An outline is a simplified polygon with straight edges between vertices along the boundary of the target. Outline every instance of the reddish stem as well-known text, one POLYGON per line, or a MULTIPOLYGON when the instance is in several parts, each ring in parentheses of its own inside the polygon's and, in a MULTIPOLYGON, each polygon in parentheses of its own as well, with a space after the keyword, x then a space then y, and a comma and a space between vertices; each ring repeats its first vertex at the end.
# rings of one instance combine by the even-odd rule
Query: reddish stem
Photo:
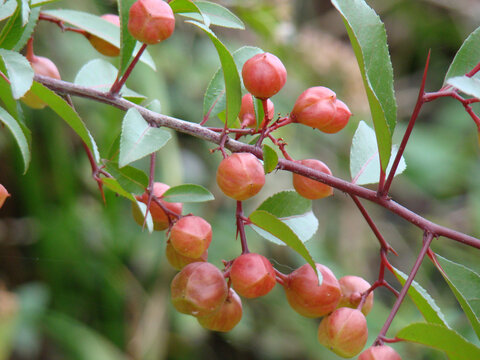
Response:
POLYGON ((156 152, 155 154, 155 152, 151 154, 150 159, 150 166, 149 181, 147 189, 148 197, 146 206, 147 208, 145 214, 144 221, 142 227, 142 231, 145 227, 148 213, 149 213, 152 199, 153 195, 153 188, 155 173, 156 152))
POLYGON ((43 14, 45 13, 40 13, 39 16, 39 20, 43 20, 54 23, 55 24, 63 31, 67 31, 79 33, 83 35, 85 35, 85 31, 81 29, 70 27, 65 26, 63 21, 49 15, 43 14))
POLYGON ((268 99, 262 99, 262 105, 264 113, 264 118, 260 126, 261 130, 260 136, 256 144, 257 147, 260 147, 262 143, 265 138, 268 124, 270 120, 268 116, 268 99))
POLYGON ((1 71, 0 72, 0 77, 1 77, 10 85, 11 83, 4 73, 1 71))
POLYGON ((125 72, 125 73, 120 79, 120 68, 117 78, 111 88, 109 92, 110 95, 113 96, 117 95, 123 86, 130 75, 133 69, 139 60, 142 54, 148 45, 144 43, 130 64, 125 72))
POLYGON ((242 201, 237 201, 236 214, 237 232, 240 236, 242 250, 242 254, 244 254, 249 253, 249 252, 245 231, 245 226, 243 218, 244 218, 242 206, 242 201))

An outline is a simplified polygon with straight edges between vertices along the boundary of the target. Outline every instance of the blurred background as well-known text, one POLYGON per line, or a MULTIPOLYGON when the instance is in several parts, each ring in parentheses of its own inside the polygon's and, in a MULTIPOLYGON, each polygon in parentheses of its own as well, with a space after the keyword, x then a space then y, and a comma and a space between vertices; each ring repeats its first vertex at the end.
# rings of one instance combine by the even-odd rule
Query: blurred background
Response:
MULTIPOLYGON (((79 139, 52 110, 33 111, 24 106, 25 119, 33 134, 31 167, 23 176, 20 154, 9 132, 0 128, 0 181, 12 195, 0 211, 0 359, 86 359, 90 360, 129 359, 149 360, 162 359, 339 359, 317 342, 318 320, 303 318, 289 307, 280 285, 264 298, 243 301, 244 315, 239 325, 227 335, 203 330, 194 318, 175 312, 169 300, 169 284, 175 273, 165 259, 165 233, 147 234, 132 220, 130 203, 107 190, 104 205, 79 139)), ((247 31, 213 29, 232 52, 244 45, 258 46, 277 55, 289 71, 286 87, 272 99, 277 113, 288 114, 300 92, 311 86, 323 85, 332 88, 354 113, 348 127, 332 136, 294 124, 278 132, 289 143, 288 152, 295 158, 318 158, 325 162, 336 176, 349 180, 349 157, 351 140, 360 120, 372 125, 358 67, 341 19, 328 0, 218 0, 245 21, 247 31)), ((407 170, 393 182, 391 194, 395 200, 431 220, 480 238, 480 167, 476 128, 459 103, 445 98, 424 107, 405 153, 407 170)), ((408 0, 368 1, 385 22, 395 76, 395 88, 399 106, 395 142, 399 143, 415 102, 428 49, 433 52, 426 90, 435 91, 441 86, 450 62, 464 39, 478 26, 480 7, 477 1, 408 0)), ((168 41, 149 48, 158 68, 157 73, 140 63, 126 85, 151 99, 160 99, 162 113, 193 122, 201 122, 204 92, 219 63, 215 48, 204 34, 178 17, 174 35, 168 41)), ((178 133, 158 154, 156 180, 172 185, 195 183, 205 186, 216 195, 216 201, 184 206, 185 213, 194 212, 213 224, 213 239, 208 259, 219 267, 240 253, 240 242, 235 240, 234 201, 225 197, 216 186, 214 174, 221 155, 208 152, 215 146, 178 133)), ((379 273, 378 243, 350 198, 338 190, 333 197, 314 202, 314 210, 320 222, 318 231, 307 244, 315 260, 330 267, 337 277, 354 274, 374 283, 379 273)), ((35 53, 55 61, 64 80, 72 82, 82 65, 94 58, 103 58, 117 65, 117 60, 101 56, 81 34, 63 33, 53 23, 39 22, 35 37, 35 53)), ((408 273, 421 246, 421 230, 374 205, 363 202, 383 234, 400 255, 391 259, 393 265, 408 273)), ((75 106, 92 133, 104 157, 121 129, 122 111, 76 97, 75 106)), ((416 277, 442 308, 450 325, 471 341, 476 341, 470 325, 438 272, 427 259, 416 277)), ((287 273, 304 263, 291 249, 270 243, 248 230, 247 235, 251 250, 267 256, 280 271, 287 273)), ((480 272, 479 251, 443 238, 434 241, 434 251, 480 272)), ((383 287, 375 292, 376 303, 368 318, 371 345, 396 299, 383 287)), ((98 15, 117 12, 115 0, 65 0, 46 7, 82 10, 98 15)), ((245 203, 247 214, 270 195, 291 187, 291 174, 278 172, 267 175, 267 184, 259 195, 245 203)), ((444 354, 415 344, 394 344, 404 359, 445 359, 444 354)), ((407 324, 423 318, 408 298, 390 328, 390 337, 407 324)), ((146 170, 148 161, 137 161, 134 166, 146 170)), ((391 283, 399 290, 399 284, 389 276, 391 283)))

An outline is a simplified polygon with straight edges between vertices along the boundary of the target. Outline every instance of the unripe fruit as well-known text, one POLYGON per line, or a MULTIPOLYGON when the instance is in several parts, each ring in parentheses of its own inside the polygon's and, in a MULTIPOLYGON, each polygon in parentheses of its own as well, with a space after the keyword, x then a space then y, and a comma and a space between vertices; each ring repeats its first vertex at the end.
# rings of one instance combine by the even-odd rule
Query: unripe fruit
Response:
POLYGON ((5 187, 1 184, 0 185, 0 208, 2 207, 5 201, 10 195, 5 187))
POLYGON ((234 260, 230 272, 230 277, 233 287, 239 295, 248 298, 254 298, 266 295, 268 293, 272 290, 276 283, 276 278, 275 271, 269 260, 260 254, 251 253, 241 255, 234 260))
MULTIPOLYGON (((85 33, 85 36, 94 48, 103 55, 108 56, 114 57, 120 55, 120 49, 108 42, 96 36, 89 33, 85 33)), ((100 17, 120 28, 120 20, 118 15, 110 14, 105 14, 100 17)))
MULTIPOLYGON (((55 64, 49 59, 45 57, 32 55, 29 58, 30 64, 35 74, 49 77, 60 80, 60 75, 58 70, 55 64)), ((29 90, 21 99, 26 105, 32 108, 37 109, 42 109, 48 105, 36 95, 29 90)))
POLYGON ((259 160, 251 153, 235 153, 221 161, 217 171, 216 178, 218 185, 225 195, 237 200, 245 200, 257 194, 261 189, 265 182, 265 176, 263 167, 259 160))
POLYGON ((220 270, 210 263, 206 262, 195 262, 184 267, 173 279, 171 285, 171 299, 174 306, 179 312, 195 316, 205 316, 217 311, 224 302, 228 293, 227 285, 222 273, 220 270))
POLYGON ((321 321, 318 331, 318 339, 320 343, 331 350, 338 355, 347 358, 355 356, 362 350, 366 343, 368 338, 368 332, 366 319, 362 312, 358 310, 349 308, 339 308, 321 321))
POLYGON ((401 360, 400 356, 394 349, 389 346, 382 345, 380 346, 374 346, 370 347, 360 354, 357 360, 401 360))
MULTIPOLYGON (((320 182, 295 173, 293 173, 293 185, 296 191, 302 196, 308 199, 314 200, 323 198, 329 196, 333 194, 333 189, 332 187, 320 182)), ((332 174, 330 170, 322 161, 314 159, 304 159, 297 162, 303 165, 330 175, 332 174)))
POLYGON ((178 253, 172 245, 170 241, 167 241, 166 250, 166 256, 168 261, 172 267, 178 270, 181 270, 187 265, 194 262, 206 262, 208 258, 208 250, 205 250, 200 257, 196 258, 190 258, 182 255, 178 253))
POLYGON ((318 284, 318 278, 311 266, 309 264, 305 264, 288 275, 284 283, 284 287, 287 299, 291 307, 300 314, 304 316, 313 318, 323 316, 333 311, 336 307, 340 299, 341 295, 340 287, 338 282, 331 270, 327 267, 320 264, 316 264, 317 271, 321 273, 323 280, 320 286, 318 284))
POLYGON ((219 310, 212 314, 202 317, 198 317, 197 319, 201 326, 205 328, 213 331, 226 332, 231 331, 240 321, 242 317, 242 305, 241 300, 237 293, 233 289, 229 289, 229 293, 225 301, 221 306, 219 310))
MULTIPOLYGON (((256 128, 257 124, 254 106, 253 100, 253 96, 248 93, 242 97, 242 101, 240 110, 239 117, 242 127, 256 128)), ((268 119, 272 119, 274 116, 274 104, 269 98, 267 101, 267 111, 268 119)))
POLYGON ((170 240, 171 244, 180 255, 192 258, 199 258, 208 248, 212 239, 212 230, 210 224, 202 218, 197 216, 185 216, 178 220, 171 229, 170 236, 170 240))
POLYGON ((242 76, 245 87, 254 97, 261 99, 268 99, 280 91, 283 87, 285 85, 287 73, 283 64, 275 55, 268 53, 262 53, 254 56, 246 61, 242 69, 242 76))
POLYGON ((175 20, 173 12, 169 4, 162 0, 137 0, 131 7, 129 13, 128 29, 132 36, 139 41, 149 45, 156 44, 170 37, 174 31, 175 25, 175 20))
MULTIPOLYGON (((164 210, 155 202, 152 199, 150 206, 150 211, 154 225, 154 230, 160 231, 168 228, 169 224, 168 217, 164 210)), ((171 187, 161 182, 155 182, 153 186, 153 195, 159 199, 161 198, 164 192, 168 190, 171 187)), ((171 203, 160 200, 164 207, 180 216, 183 207, 182 203, 171 203)), ((139 225, 143 225, 144 221, 144 214, 141 213, 136 205, 132 203, 132 210, 134 219, 139 225)), ((148 195, 146 192, 140 196, 136 196, 137 200, 146 204, 148 203, 148 195)))
MULTIPOLYGON (((338 307, 344 307, 357 308, 362 298, 362 294, 370 288, 370 284, 362 278, 357 276, 345 276, 338 280, 339 282, 342 294, 338 307)), ((374 296, 373 292, 370 292, 365 301, 361 309, 362 313, 366 316, 370 311, 373 305, 374 296)))
POLYGON ((336 133, 346 126, 351 115, 350 111, 344 103, 336 99, 336 94, 331 90, 325 87, 320 86, 310 88, 304 91, 295 102, 294 107, 289 117, 294 121, 317 129, 323 132, 328 133, 336 133))

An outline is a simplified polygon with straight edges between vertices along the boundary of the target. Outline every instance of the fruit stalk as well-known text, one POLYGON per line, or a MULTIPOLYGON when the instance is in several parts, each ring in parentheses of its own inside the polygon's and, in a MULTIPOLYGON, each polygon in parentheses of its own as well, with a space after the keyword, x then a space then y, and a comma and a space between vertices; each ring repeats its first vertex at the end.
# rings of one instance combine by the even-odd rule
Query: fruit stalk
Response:
POLYGON ((109 92, 110 96, 114 96, 118 94, 121 89, 130 75, 133 69, 139 60, 142 54, 146 48, 148 44, 142 44, 142 45, 138 52, 130 64, 122 77, 120 77, 120 69, 117 78, 111 88, 109 92))

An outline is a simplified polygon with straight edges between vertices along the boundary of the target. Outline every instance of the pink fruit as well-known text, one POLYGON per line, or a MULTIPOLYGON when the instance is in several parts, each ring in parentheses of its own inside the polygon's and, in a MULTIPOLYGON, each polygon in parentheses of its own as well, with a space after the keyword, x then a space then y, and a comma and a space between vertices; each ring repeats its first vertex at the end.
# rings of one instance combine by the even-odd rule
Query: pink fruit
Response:
POLYGON ((258 54, 246 61, 242 69, 242 76, 245 87, 254 97, 261 99, 266 99, 271 97, 280 91, 283 87, 285 85, 287 73, 283 64, 275 55, 268 53, 261 53, 263 54, 258 54))
MULTIPOLYGON (((120 55, 120 49, 106 41, 96 36, 89 33, 85 33, 86 37, 94 48, 103 55, 108 56, 114 57, 120 55)), ((118 15, 110 14, 105 14, 100 17, 120 28, 120 20, 118 15)))
MULTIPOLYGON (((329 196, 333 194, 333 189, 332 187, 320 182, 295 173, 293 173, 293 185, 298 194, 308 199, 314 200, 323 198, 329 196)), ((330 175, 332 174, 330 170, 322 161, 314 159, 306 159, 298 161, 298 162, 303 165, 330 175)))
POLYGON ((400 356, 394 349, 389 346, 382 345, 380 346, 374 346, 370 347, 360 354, 358 360, 401 360, 400 356))
POLYGON ((129 31, 133 37, 139 41, 149 45, 156 44, 170 37, 174 31, 175 25, 175 20, 173 12, 169 4, 162 0, 137 0, 130 8, 128 26, 129 31))
MULTIPOLYGON (((45 57, 29 54, 27 56, 29 60, 33 70, 36 75, 48 76, 49 77, 60 80, 60 75, 58 70, 55 64, 49 59, 45 57)), ((36 95, 29 90, 21 99, 25 104, 32 108, 37 109, 42 109, 48 105, 36 95)))
POLYGON ((0 185, 0 208, 2 207, 5 201, 10 195, 5 187, 1 184, 0 185))
MULTIPOLYGON (((250 94, 245 94, 242 98, 242 102, 239 117, 242 127, 256 128, 257 124, 254 106, 253 100, 253 96, 250 94)), ((268 119, 272 119, 274 116, 274 106, 272 101, 268 98, 267 103, 268 114, 268 119)))
POLYGON ((171 244, 180 255, 192 258, 199 258, 208 248, 212 239, 212 230, 210 224, 202 218, 197 216, 185 216, 178 220, 171 229, 170 236, 170 240, 171 244))
POLYGON ((197 319, 201 326, 205 328, 213 331, 226 332, 231 331, 240 321, 242 317, 242 306, 241 299, 233 289, 229 289, 229 293, 225 301, 221 306, 219 310, 212 314, 202 317, 198 317, 197 319))
POLYGON ((208 258, 208 250, 201 254, 201 256, 197 258, 190 258, 179 254, 171 244, 170 241, 167 241, 166 248, 166 256, 168 261, 172 267, 178 270, 181 270, 187 265, 194 262, 206 262, 208 258))
MULTIPOLYGON (((342 296, 340 301, 337 307, 344 307, 357 308, 361 300, 362 294, 370 288, 370 284, 362 278, 357 276, 346 276, 339 279, 340 289, 341 287, 342 296)), ((370 292, 365 301, 361 309, 362 313, 366 316, 370 312, 373 305, 374 296, 373 292, 370 292)))

